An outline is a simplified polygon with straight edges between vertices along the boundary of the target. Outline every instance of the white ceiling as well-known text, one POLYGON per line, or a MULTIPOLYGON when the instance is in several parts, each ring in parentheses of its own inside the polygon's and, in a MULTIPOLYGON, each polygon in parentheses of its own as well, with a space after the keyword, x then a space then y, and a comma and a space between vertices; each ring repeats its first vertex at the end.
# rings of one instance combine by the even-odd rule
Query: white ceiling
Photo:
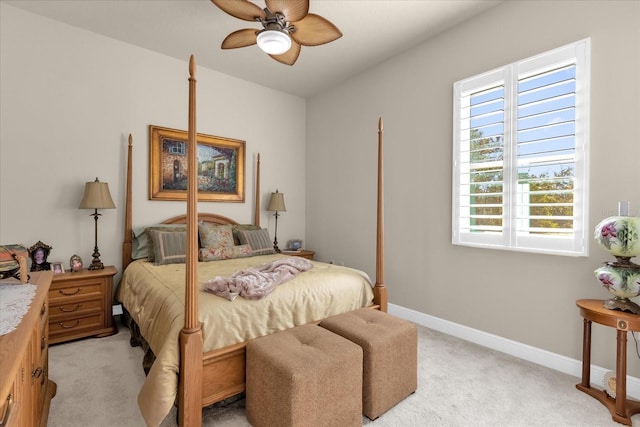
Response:
MULTIPOLYGON (((280 64, 265 54, 256 46, 224 51, 219 46, 228 33, 243 28, 258 28, 259 24, 240 20, 224 13, 208 0, 1 0, 7 4, 185 61, 193 54, 199 67, 205 67, 268 87, 303 97, 312 96, 378 63, 382 62, 471 17, 499 4, 501 0, 310 0, 310 12, 326 17, 342 31, 343 37, 329 44, 313 47, 303 47, 299 58, 293 66, 280 64)), ((255 0, 257 5, 264 8, 264 0, 255 0)))

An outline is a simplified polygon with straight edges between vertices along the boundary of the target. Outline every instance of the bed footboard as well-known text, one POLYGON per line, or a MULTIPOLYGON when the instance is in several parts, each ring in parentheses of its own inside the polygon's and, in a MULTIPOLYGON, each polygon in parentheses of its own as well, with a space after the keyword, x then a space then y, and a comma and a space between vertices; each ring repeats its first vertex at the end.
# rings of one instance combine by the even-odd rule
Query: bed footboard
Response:
POLYGON ((203 399, 202 406, 204 407, 236 395, 245 391, 245 356, 246 342, 244 342, 203 354, 203 358, 202 393, 203 399))

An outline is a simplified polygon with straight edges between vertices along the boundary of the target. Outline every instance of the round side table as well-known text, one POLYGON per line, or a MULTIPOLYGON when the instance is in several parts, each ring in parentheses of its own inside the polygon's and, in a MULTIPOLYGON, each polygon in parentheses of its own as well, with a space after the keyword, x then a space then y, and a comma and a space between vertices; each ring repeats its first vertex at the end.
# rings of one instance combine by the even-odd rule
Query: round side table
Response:
POLYGON ((583 343, 582 382, 576 385, 577 388, 598 400, 608 408, 614 421, 627 425, 632 425, 631 416, 640 412, 640 402, 626 398, 627 346, 627 331, 640 331, 640 315, 604 308, 604 300, 582 299, 576 302, 583 320, 583 343), (592 322, 615 328, 617 332, 616 385, 616 397, 612 398, 603 390, 594 389, 590 386, 591 346, 591 328, 592 322))

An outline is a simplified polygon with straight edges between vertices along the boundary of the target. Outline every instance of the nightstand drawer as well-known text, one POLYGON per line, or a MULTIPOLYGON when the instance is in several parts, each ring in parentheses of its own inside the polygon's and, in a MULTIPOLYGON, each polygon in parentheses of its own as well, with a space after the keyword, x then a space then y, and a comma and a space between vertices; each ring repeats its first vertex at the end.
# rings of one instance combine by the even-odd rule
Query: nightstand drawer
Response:
POLYGON ((63 321, 55 321, 51 320, 49 324, 49 333, 51 342, 57 342, 62 336, 66 339, 72 339, 84 336, 93 335, 94 330, 99 330, 102 326, 104 322, 104 318, 103 313, 98 313, 85 317, 78 317, 74 319, 67 319, 63 321))
POLYGON ((103 301, 99 299, 93 299, 95 300, 70 302, 65 300, 50 306, 50 318, 52 323, 58 322, 79 317, 88 313, 102 312, 103 301))
POLYGON ((69 283, 64 283, 64 286, 59 285, 49 290, 49 303, 53 306, 57 304, 66 304, 70 301, 77 300, 83 300, 89 298, 102 298, 102 283, 94 281, 82 281, 82 283, 75 282, 69 283))

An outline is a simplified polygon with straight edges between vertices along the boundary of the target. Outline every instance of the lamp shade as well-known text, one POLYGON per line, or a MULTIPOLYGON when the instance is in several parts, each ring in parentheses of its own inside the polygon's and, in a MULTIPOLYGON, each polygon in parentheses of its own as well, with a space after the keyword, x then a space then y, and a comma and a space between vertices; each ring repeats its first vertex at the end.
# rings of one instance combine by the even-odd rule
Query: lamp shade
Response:
POLYGON ((271 197, 269 205, 266 211, 285 212, 286 210, 284 199, 284 194, 277 191, 275 193, 271 193, 271 197))
POLYGON ((104 182, 99 182, 98 178, 93 182, 86 182, 83 198, 78 209, 114 209, 115 205, 110 194, 108 183, 104 182))
POLYGON ((289 36, 286 32, 278 30, 264 30, 257 35, 257 45, 266 53, 272 55, 281 55, 288 51, 291 47, 291 40, 289 36))

